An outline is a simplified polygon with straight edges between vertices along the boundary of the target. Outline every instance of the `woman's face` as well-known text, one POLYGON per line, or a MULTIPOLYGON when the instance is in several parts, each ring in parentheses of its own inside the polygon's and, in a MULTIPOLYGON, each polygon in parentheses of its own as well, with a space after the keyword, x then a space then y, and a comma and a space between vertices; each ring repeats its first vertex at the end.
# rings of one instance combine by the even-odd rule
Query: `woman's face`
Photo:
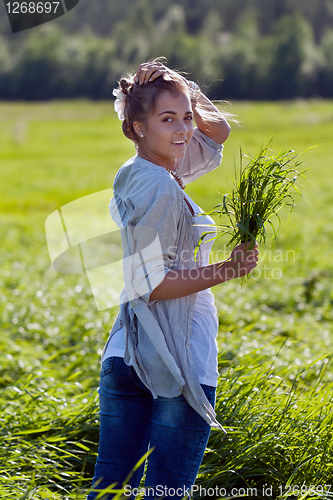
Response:
POLYGON ((175 159, 184 157, 188 145, 192 137, 194 128, 193 123, 193 113, 190 98, 188 92, 181 92, 177 95, 171 94, 168 90, 159 94, 154 111, 150 114, 144 124, 137 124, 139 135, 138 155, 156 164, 172 169, 175 163, 175 159), (144 137, 140 138, 141 133, 144 137))

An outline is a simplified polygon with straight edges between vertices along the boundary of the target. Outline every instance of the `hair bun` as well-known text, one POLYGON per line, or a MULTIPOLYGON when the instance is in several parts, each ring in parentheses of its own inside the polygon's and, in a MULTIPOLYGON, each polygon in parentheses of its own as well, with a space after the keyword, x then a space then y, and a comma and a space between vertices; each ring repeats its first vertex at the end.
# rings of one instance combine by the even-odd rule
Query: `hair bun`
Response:
POLYGON ((123 93, 126 95, 132 86, 132 82, 129 81, 124 78, 122 78, 119 83, 123 93))

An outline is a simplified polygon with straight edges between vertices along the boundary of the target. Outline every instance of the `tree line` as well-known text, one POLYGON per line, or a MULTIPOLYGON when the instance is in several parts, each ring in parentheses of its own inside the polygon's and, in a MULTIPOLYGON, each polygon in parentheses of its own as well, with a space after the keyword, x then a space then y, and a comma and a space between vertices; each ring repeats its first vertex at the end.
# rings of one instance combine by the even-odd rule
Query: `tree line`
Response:
POLYGON ((316 96, 333 97, 333 0, 227 0, 158 0, 95 0, 91 2, 82 0, 75 9, 63 17, 41 27, 17 34, 11 34, 5 16, 0 16, 0 99, 14 99, 41 100, 53 98, 89 97, 94 99, 109 98, 117 80, 126 72, 135 70, 139 63, 158 56, 165 56, 170 66, 188 72, 192 78, 205 87, 209 97, 219 99, 285 99, 316 96))

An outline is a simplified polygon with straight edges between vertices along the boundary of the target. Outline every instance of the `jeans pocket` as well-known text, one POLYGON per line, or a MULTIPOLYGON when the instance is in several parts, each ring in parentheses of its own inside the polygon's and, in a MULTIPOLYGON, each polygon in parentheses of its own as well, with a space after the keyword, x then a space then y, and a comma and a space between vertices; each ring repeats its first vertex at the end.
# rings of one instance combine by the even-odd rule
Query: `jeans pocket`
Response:
POLYGON ((107 357, 109 358, 105 359, 102 365, 101 370, 100 376, 101 378, 110 373, 113 371, 114 356, 110 357, 107 357))
POLYGON ((214 408, 215 408, 216 398, 216 388, 212 386, 209 386, 201 384, 201 386, 207 398, 213 407, 214 408))

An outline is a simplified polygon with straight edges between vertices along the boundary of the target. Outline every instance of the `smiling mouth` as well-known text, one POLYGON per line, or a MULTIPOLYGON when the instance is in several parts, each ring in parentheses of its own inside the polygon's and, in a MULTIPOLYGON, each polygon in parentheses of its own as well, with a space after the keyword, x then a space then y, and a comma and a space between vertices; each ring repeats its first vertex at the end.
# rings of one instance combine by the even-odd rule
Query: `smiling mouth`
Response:
POLYGON ((186 141, 184 140, 181 140, 177 141, 173 141, 172 144, 179 145, 185 145, 186 143, 186 141))

